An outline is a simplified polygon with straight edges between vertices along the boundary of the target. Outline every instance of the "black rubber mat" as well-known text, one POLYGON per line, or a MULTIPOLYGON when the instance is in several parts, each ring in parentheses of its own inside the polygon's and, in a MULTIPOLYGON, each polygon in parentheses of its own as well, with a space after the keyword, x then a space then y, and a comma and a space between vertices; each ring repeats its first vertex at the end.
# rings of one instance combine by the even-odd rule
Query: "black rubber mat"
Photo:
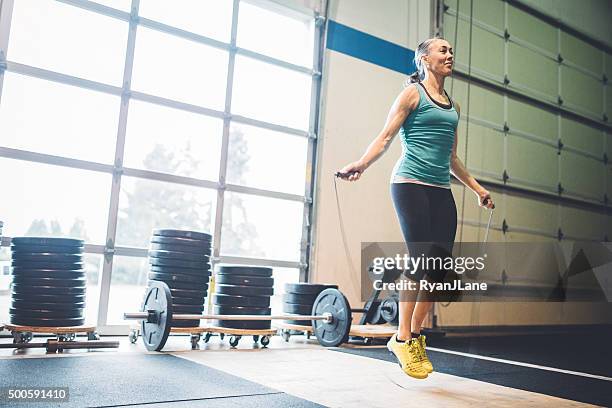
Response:
POLYGON ((34 388, 39 387, 69 387, 69 401, 52 404, 31 403, 1 401, 0 407, 75 407, 148 406, 152 404, 174 407, 231 407, 272 406, 295 407, 322 407, 317 404, 278 391, 221 371, 171 355, 132 354, 107 354, 92 356, 75 356, 55 358, 14 358, 0 360, 0 387, 34 388))
MULTIPOLYGON (((497 362, 488 361, 475 358, 428 350, 428 355, 434 366, 434 370, 438 372, 504 386, 553 396, 571 400, 606 406, 612 406, 612 395, 610 391, 611 381, 588 378, 569 374, 542 370, 497 362)), ((333 350, 396 363, 398 359, 385 347, 378 347, 374 348, 334 348, 333 350)))

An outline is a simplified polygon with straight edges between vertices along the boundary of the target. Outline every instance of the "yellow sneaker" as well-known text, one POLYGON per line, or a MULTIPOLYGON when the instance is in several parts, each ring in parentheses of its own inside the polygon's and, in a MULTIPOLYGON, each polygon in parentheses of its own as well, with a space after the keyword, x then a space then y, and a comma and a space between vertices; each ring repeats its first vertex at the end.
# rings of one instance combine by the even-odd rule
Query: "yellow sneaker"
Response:
POLYGON ((425 379, 428 375, 427 371, 422 367, 420 349, 419 351, 418 341, 414 340, 403 342, 398 342, 396 338, 398 334, 394 334, 387 344, 387 348, 395 355, 398 360, 398 362, 404 372, 411 377, 419 379, 425 379))
POLYGON ((426 344, 425 342, 426 336, 421 334, 417 339, 416 342, 418 345, 420 357, 421 362, 423 369, 429 373, 433 372, 433 367, 426 353, 426 344))

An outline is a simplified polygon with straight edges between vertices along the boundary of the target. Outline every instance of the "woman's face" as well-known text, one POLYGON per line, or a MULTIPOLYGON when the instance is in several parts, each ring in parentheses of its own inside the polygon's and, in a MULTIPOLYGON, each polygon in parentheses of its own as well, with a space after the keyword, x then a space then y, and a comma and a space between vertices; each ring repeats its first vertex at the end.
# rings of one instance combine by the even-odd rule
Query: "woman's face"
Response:
POLYGON ((423 58, 427 67, 431 72, 441 76, 447 76, 451 75, 454 62, 454 51, 449 43, 445 40, 436 40, 429 45, 429 55, 425 55, 423 58))

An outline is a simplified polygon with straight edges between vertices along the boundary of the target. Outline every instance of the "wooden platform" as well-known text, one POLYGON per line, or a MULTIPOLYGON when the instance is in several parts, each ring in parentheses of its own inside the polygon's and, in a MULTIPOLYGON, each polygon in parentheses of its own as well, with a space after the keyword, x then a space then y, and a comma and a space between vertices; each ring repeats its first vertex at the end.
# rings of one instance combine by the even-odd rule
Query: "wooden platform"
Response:
POLYGON ((97 328, 94 326, 84 326, 62 327, 49 327, 27 326, 8 324, 3 324, 4 328, 10 331, 22 332, 41 333, 61 334, 80 333, 87 333, 94 332, 97 328))
POLYGON ((372 338, 389 338, 397 332, 397 326, 393 326, 384 324, 386 325, 352 325, 349 334, 351 336, 357 337, 372 338))

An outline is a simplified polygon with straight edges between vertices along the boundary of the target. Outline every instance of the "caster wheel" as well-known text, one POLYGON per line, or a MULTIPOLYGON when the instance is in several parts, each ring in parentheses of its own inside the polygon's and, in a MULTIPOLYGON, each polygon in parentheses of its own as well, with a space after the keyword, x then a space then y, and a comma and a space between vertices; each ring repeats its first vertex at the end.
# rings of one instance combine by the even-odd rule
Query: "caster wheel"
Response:
POLYGON ((100 336, 99 335, 97 332, 90 332, 87 334, 88 340, 100 340, 100 336))
POLYGON ((138 336, 138 332, 133 330, 131 330, 128 337, 131 344, 135 344, 137 340, 138 336))
POLYGON ((263 336, 260 341, 261 345, 264 347, 265 347, 270 343, 270 339, 269 336, 263 336))
POLYGON ((281 334, 281 336, 285 342, 289 342, 290 336, 291 336, 289 332, 290 331, 283 331, 281 334))
POLYGON ((212 335, 211 333, 207 333, 205 334, 203 339, 204 343, 208 343, 212 335))
POLYGON ((240 338, 240 336, 232 336, 229 342, 231 347, 234 348, 238 345, 240 338))
POLYGON ((200 336, 198 335, 192 335, 191 338, 191 346, 192 350, 200 349, 198 343, 200 339, 200 336))
POLYGON ((259 340, 259 335, 253 335, 252 338, 253 336, 253 340, 256 344, 259 340))
POLYGON ((306 339, 309 340, 310 340, 311 336, 311 333, 310 332, 306 332, 306 339))
POLYGON ((220 333, 220 339, 223 340, 225 336, 225 334, 224 333, 220 333))

